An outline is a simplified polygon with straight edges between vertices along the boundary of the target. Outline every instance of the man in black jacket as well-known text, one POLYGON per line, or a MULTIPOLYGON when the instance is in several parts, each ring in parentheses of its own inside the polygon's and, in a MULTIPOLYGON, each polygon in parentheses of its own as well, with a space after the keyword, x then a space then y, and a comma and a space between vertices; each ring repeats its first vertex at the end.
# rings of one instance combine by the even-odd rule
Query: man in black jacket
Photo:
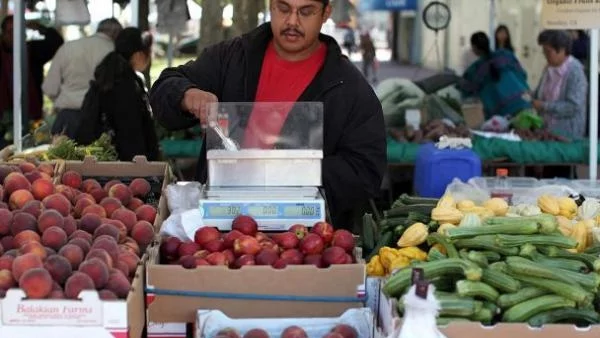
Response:
MULTIPOLYGON (((319 32, 331 13, 330 0, 270 0, 272 21, 242 36, 209 47, 194 61, 176 68, 165 69, 151 90, 151 103, 157 119, 168 129, 184 129, 206 120, 207 102, 322 102, 324 107, 323 183, 333 225, 337 228, 352 228, 352 213, 357 207, 378 193, 386 164, 386 136, 381 105, 373 90, 355 66, 345 57, 334 39, 319 32)), ((283 131, 289 114, 284 113, 276 122, 253 111, 246 124, 245 146, 267 149, 274 145, 248 139, 254 126, 269 128, 276 133, 283 131)), ((203 145, 199 166, 199 181, 206 182, 206 146, 203 145)))

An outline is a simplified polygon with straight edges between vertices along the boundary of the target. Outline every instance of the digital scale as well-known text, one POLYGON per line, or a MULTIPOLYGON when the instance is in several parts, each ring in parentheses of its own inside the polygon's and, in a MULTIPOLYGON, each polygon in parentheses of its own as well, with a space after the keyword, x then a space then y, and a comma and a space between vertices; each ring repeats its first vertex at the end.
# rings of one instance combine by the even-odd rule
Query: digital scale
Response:
POLYGON ((325 200, 318 187, 321 186, 323 119, 323 104, 318 102, 274 103, 270 102, 248 103, 229 103, 219 102, 210 107, 208 119, 210 128, 207 133, 208 184, 203 187, 199 205, 203 225, 216 227, 223 231, 231 230, 232 220, 239 215, 247 215, 255 218, 260 231, 285 231, 297 223, 311 228, 315 223, 326 219, 326 207, 325 200), (264 139, 276 139, 284 142, 287 147, 275 147, 267 149, 244 148, 242 142, 245 131, 241 130, 239 121, 248 119, 253 110, 268 114, 292 107, 296 117, 290 129, 298 136, 269 134, 269 130, 253 129, 254 133, 264 139))
POLYGON ((205 225, 215 226, 223 231, 231 230, 232 219, 241 214, 251 216, 257 221, 260 231, 285 231, 295 224, 303 224, 309 227, 320 221, 325 221, 326 212, 324 199, 317 187, 231 187, 227 188, 219 187, 207 187, 203 192, 203 197, 200 202, 200 211, 205 225))

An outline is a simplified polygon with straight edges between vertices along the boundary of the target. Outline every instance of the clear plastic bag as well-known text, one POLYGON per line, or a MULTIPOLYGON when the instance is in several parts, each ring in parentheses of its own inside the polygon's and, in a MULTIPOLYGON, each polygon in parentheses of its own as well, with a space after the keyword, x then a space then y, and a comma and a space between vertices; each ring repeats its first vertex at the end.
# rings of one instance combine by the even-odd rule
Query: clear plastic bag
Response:
POLYGON ((160 231, 160 235, 172 236, 177 237, 182 240, 193 240, 193 235, 196 229, 203 225, 202 219, 202 215, 199 209, 199 204, 202 192, 202 185, 197 182, 179 182, 176 184, 170 184, 166 189, 166 195, 168 207, 171 215, 164 221, 160 231))
POLYGON ((578 195, 578 192, 567 186, 563 185, 547 185, 540 187, 526 190, 522 192, 513 194, 512 198, 512 202, 514 205, 523 204, 536 205, 539 197, 543 195, 548 195, 558 197, 568 197, 574 195, 578 195))
POLYGON ((456 202, 464 200, 470 200, 477 204, 482 204, 490 198, 490 192, 484 187, 477 185, 475 180, 469 180, 467 183, 463 182, 459 179, 455 178, 447 187, 445 193, 451 195, 456 202))

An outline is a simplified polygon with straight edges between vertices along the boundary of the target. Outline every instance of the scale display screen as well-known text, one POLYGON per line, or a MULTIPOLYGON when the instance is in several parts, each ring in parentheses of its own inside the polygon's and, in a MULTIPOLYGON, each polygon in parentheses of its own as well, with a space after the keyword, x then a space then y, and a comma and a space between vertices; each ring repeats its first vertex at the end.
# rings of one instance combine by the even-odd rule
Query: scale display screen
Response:
POLYGON ((261 219, 299 219, 303 220, 308 219, 320 219, 324 212, 322 204, 313 202, 300 203, 284 202, 262 202, 258 203, 228 202, 203 202, 200 207, 203 213, 203 219, 231 219, 241 214, 249 215, 261 219))

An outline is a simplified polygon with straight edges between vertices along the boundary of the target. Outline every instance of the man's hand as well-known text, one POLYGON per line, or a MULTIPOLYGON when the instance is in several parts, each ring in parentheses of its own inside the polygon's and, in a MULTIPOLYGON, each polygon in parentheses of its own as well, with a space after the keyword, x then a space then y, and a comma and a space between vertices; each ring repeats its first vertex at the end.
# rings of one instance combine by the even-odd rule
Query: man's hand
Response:
POLYGON ((206 124, 209 111, 208 104, 213 103, 217 103, 218 101, 217 97, 212 93, 200 90, 200 89, 193 88, 188 90, 184 93, 184 97, 182 101, 182 109, 189 112, 195 116, 200 120, 201 124, 206 124))

